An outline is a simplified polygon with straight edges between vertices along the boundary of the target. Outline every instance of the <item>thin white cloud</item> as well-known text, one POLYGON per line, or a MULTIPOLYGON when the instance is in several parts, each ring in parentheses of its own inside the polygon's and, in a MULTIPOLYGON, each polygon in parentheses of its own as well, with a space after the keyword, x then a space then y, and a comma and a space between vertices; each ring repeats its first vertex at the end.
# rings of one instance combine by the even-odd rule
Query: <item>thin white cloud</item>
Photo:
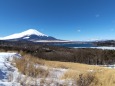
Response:
POLYGON ((101 16, 98 14, 95 15, 97 19, 99 17, 101 16))
POLYGON ((80 28, 78 31, 77 29, 77 32, 81 32, 80 28))

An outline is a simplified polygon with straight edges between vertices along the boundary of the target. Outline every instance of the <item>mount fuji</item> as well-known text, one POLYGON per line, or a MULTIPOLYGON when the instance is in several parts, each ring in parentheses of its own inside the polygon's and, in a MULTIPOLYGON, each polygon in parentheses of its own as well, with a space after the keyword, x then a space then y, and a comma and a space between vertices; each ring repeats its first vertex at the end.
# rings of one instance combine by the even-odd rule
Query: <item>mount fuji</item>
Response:
POLYGON ((14 34, 4 37, 0 38, 0 40, 4 40, 17 41, 27 41, 40 42, 53 41, 59 41, 59 40, 51 36, 46 35, 34 29, 29 29, 29 30, 19 33, 14 34))

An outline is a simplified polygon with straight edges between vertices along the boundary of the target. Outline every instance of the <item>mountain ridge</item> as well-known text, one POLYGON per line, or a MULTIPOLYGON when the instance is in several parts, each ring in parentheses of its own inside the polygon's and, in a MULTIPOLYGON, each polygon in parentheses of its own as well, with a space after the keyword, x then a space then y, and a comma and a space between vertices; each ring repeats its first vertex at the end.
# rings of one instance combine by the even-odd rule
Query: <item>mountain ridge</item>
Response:
POLYGON ((59 40, 51 36, 46 35, 34 29, 29 29, 20 33, 16 33, 5 37, 0 38, 0 40, 25 40, 29 41, 36 40, 59 40))

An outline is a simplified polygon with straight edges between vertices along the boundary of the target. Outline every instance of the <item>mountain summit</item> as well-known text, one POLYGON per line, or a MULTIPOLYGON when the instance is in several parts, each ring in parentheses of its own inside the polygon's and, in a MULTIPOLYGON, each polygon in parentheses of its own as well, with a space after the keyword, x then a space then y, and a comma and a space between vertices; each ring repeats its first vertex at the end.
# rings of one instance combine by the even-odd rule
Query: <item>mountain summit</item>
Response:
POLYGON ((29 29, 29 30, 19 33, 14 34, 1 38, 0 39, 1 40, 16 40, 14 41, 18 40, 16 41, 22 40, 33 41, 46 40, 58 40, 56 38, 49 36, 46 35, 34 29, 29 29))
POLYGON ((43 36, 48 36, 34 29, 30 29, 26 31, 25 31, 19 34, 25 35, 24 34, 28 35, 32 35, 43 36))

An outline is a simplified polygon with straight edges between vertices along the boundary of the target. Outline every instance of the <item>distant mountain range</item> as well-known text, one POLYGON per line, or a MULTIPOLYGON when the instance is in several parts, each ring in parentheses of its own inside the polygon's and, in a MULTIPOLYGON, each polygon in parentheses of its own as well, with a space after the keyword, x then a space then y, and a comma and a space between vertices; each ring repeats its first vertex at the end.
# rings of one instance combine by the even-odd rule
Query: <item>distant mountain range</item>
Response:
POLYGON ((0 40, 4 40, 17 41, 27 41, 40 42, 70 42, 68 41, 62 40, 55 38, 51 36, 46 35, 34 29, 29 29, 29 30, 19 33, 14 34, 4 37, 0 38, 0 40))

